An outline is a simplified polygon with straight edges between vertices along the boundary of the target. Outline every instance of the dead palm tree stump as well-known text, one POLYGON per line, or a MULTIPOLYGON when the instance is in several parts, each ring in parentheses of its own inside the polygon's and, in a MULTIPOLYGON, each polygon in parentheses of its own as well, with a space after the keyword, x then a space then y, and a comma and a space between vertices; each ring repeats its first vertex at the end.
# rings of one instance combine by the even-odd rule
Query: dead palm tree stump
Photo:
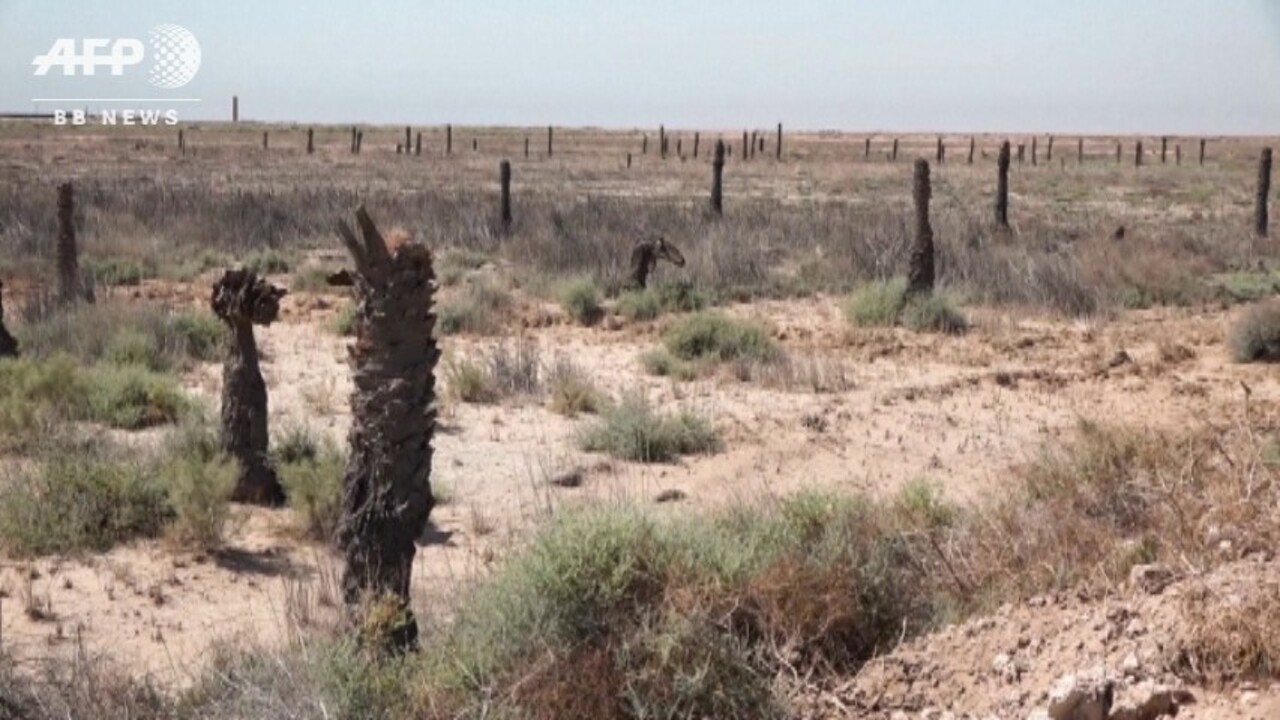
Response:
POLYGON ((268 325, 278 318, 280 299, 286 291, 272 285, 248 269, 226 270, 214 285, 211 300, 211 309, 231 329, 231 340, 224 364, 221 413, 221 443, 223 450, 238 461, 239 473, 232 501, 263 505, 278 505, 284 502, 285 494, 268 458, 268 396, 261 370, 253 325, 268 325))
POLYGON ((0 358, 10 357, 18 357, 18 341, 9 333, 4 323, 3 294, 3 282, 0 280, 0 358))
POLYGON ((915 240, 909 262, 907 282, 907 296, 931 293, 934 287, 935 273, 933 233, 929 217, 929 204, 931 195, 930 170, 927 160, 918 158, 915 163, 913 194, 916 217, 915 240))
POLYGON ((997 227, 1008 230, 1008 175, 1011 151, 1010 143, 1006 139, 1001 146, 998 158, 998 180, 996 206, 995 210, 997 227))
POLYGON ((93 302, 92 286, 85 282, 78 265, 78 251, 74 223, 74 197, 72 183, 63 183, 57 187, 57 216, 59 231, 56 248, 59 299, 64 305, 80 301, 93 302))
POLYGON ((1268 210, 1268 202, 1271 184, 1272 158, 1272 149, 1268 147, 1263 149, 1260 158, 1255 207, 1255 231, 1258 237, 1264 238, 1268 236, 1269 225, 1268 210))
POLYGON ((408 605, 411 571, 417 544, 434 503, 430 485, 433 434, 435 426, 435 369, 439 353, 434 337, 432 254, 419 243, 404 243, 392 253, 363 206, 355 212, 362 237, 358 239, 346 222, 339 222, 338 231, 355 264, 357 307, 357 337, 350 349, 354 389, 351 399, 352 422, 349 434, 350 453, 343 481, 343 506, 336 537, 344 555, 343 592, 349 609, 368 599, 397 604, 396 621, 377 640, 396 650, 414 647, 419 629, 408 605))
POLYGON ((714 150, 713 163, 713 178, 710 201, 712 212, 719 217, 723 214, 722 199, 722 177, 725 160, 725 146, 722 140, 717 140, 714 150))

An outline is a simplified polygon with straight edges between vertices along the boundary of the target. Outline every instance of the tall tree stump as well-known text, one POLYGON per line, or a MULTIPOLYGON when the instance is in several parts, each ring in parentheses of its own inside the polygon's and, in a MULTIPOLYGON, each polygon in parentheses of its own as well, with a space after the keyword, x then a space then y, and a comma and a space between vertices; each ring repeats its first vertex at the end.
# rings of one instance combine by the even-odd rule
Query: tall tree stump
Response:
POLYGON ((435 426, 435 370, 439 353, 434 337, 433 286, 434 276, 430 251, 417 242, 404 243, 392 253, 363 206, 355 212, 362 237, 358 238, 346 222, 340 221, 337 229, 356 266, 356 339, 349 351, 354 389, 351 399, 352 421, 349 436, 349 457, 343 480, 343 507, 336 535, 345 561, 342 583, 345 603, 353 610, 366 600, 391 601, 399 607, 399 620, 383 640, 396 650, 416 646, 418 627, 409 606, 410 576, 417 545, 434 503, 430 484, 432 442, 435 426))
POLYGON ((725 146, 722 140, 717 140, 715 147, 712 166, 713 174, 710 202, 712 212, 719 217, 723 214, 722 197, 722 177, 725 160, 725 146))
POLYGON ((907 295, 930 294, 934 288, 935 274, 933 233, 929 216, 929 204, 931 196, 930 169, 926 159, 916 159, 914 170, 913 196, 916 222, 913 248, 910 256, 907 280, 907 295))
POLYGON ((269 461, 268 401, 267 390, 261 371, 253 325, 268 325, 278 318, 280 299, 286 291, 275 287, 248 269, 226 270, 213 287, 211 309, 229 327, 231 339, 224 363, 221 414, 221 444, 224 451, 237 460, 239 472, 232 501, 263 505, 279 505, 285 501, 285 493, 269 461))
POLYGON ((999 228, 1008 230, 1009 226, 1008 219, 1008 176, 1011 152, 1010 143, 1006 140, 1001 145, 998 157, 998 173, 997 192, 995 210, 996 223, 999 228))
POLYGON ((73 185, 68 182, 57 186, 57 219, 59 228, 56 249, 56 262, 58 274, 58 295, 61 303, 68 304, 80 301, 93 302, 92 286, 84 280, 78 262, 78 250, 75 230, 73 185))
POLYGON ((1272 148, 1268 147, 1262 150, 1260 159, 1255 204, 1255 231, 1258 237, 1267 237, 1269 229, 1268 203, 1271 185, 1272 163, 1272 148))
POLYGON ((504 159, 500 164, 500 216, 503 233, 509 233, 512 223, 511 194, 511 180, 512 174, 510 162, 504 159))
POLYGON ((19 345, 16 339, 10 333, 6 327, 4 321, 3 292, 3 282, 0 280, 0 358, 11 357, 17 357, 19 353, 19 345))

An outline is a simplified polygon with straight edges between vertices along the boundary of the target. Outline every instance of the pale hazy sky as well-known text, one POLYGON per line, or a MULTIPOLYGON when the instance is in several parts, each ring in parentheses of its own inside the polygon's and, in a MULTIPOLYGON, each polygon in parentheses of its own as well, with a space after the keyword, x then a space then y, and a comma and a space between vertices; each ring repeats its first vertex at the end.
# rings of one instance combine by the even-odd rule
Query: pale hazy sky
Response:
POLYGON ((183 118, 227 119, 232 93, 240 95, 243 118, 279 121, 638 126, 728 128, 769 126, 779 121, 795 129, 1205 133, 1280 133, 1280 0, 629 0, 527 0, 331 1, 226 0, 215 2, 0 0, 0 111, 30 111, 35 97, 196 97, 203 101, 182 106, 183 118), (183 25, 197 36, 204 52, 201 70, 189 86, 175 91, 149 88, 144 70, 115 79, 101 70, 94 78, 33 77, 31 61, 60 37, 147 37, 147 29, 162 22, 183 25))

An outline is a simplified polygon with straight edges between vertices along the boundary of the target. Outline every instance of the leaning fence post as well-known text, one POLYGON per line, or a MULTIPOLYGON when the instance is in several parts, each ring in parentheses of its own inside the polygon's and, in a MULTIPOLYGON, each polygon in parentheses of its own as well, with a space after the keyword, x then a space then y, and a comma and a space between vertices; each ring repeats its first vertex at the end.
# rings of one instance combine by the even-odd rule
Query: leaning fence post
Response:
POLYGON ((719 217, 723 214, 722 199, 722 175, 725 162, 725 146, 722 140, 718 140, 715 146, 712 166, 713 170, 713 176, 710 203, 712 212, 719 217))
POLYGON ((59 229, 56 250, 59 298, 62 303, 67 304, 82 300, 93 301, 88 287, 84 282, 78 263, 78 251, 74 223, 74 197, 72 184, 68 182, 57 186, 57 220, 59 229))

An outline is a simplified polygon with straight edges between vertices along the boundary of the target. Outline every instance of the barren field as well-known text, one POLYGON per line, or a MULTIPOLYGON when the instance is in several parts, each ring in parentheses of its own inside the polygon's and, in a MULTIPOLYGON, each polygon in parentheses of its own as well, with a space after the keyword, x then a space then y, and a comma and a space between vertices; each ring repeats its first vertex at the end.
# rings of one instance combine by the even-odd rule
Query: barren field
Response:
MULTIPOLYGON (((1209 138, 1203 167, 1196 156, 1199 138, 1171 138, 1162 164, 1159 138, 1145 138, 1143 167, 1134 167, 1134 137, 1059 137, 1048 160, 1044 137, 1011 172, 1010 231, 992 224, 998 136, 966 136, 945 136, 946 162, 936 163, 934 136, 899 136, 886 133, 864 134, 786 132, 781 160, 772 146, 744 161, 740 131, 704 131, 669 130, 671 152, 659 158, 656 130, 555 129, 554 154, 546 156, 546 129, 454 128, 447 158, 442 128, 422 128, 422 155, 396 153, 404 128, 365 127, 361 154, 349 153, 349 127, 316 127, 316 153, 307 155, 305 126, 188 124, 182 153, 174 129, 68 129, 0 121, 0 268, 8 328, 39 357, 66 350, 47 327, 54 270, 55 184, 73 182, 81 266, 95 277, 96 307, 204 313, 222 269, 245 262, 288 291, 277 322, 257 329, 274 443, 294 431, 341 450, 351 425, 350 337, 339 330, 352 297, 315 279, 347 264, 333 224, 363 202, 383 228, 425 243, 436 258, 439 414, 431 479, 440 500, 420 541, 412 579, 413 611, 427 627, 447 627, 482 587, 559 518, 611 507, 670 524, 782 506, 797 496, 859 497, 890 508, 921 491, 965 515, 1008 501, 1053 455, 1096 427, 1114 438, 1214 438, 1194 447, 1178 442, 1107 458, 1145 503, 1174 503, 1187 522, 1180 539, 1118 520, 1113 531, 1126 560, 1056 564, 1008 527, 986 528, 1008 566, 988 574, 964 543, 982 530, 940 525, 929 574, 955 577, 963 598, 919 625, 907 623, 864 664, 812 662, 779 648, 772 687, 784 715, 812 717, 1029 717, 1066 673, 1103 672, 1141 703, 1156 685, 1184 688, 1199 698, 1180 718, 1274 718, 1280 703, 1275 615, 1248 652, 1256 663, 1215 673, 1167 651, 1207 645, 1187 607, 1211 613, 1257 594, 1266 612, 1276 611, 1276 422, 1280 381, 1272 365, 1238 361, 1232 327, 1280 289, 1275 241, 1253 237, 1252 217, 1260 138, 1209 138), (964 319, 963 333, 853 320, 860 292, 904 274, 911 243, 911 160, 931 159, 939 294, 964 319), (626 402, 706 420, 717 442, 657 463, 587 448, 590 429, 626 402), (768 355, 693 361, 655 373, 655 356, 691 318, 704 315, 762 330, 768 355), (686 265, 659 264, 652 285, 698 292, 698 308, 634 312, 622 287, 633 242, 661 234, 681 248, 686 265), (1206 467, 1244 479, 1240 497, 1196 515, 1178 499, 1206 467), (735 148, 725 167, 725 217, 709 215, 710 147, 719 136, 735 148), (506 232, 497 223, 498 162, 513 162, 514 225, 506 232), (1171 587, 1153 595, 1130 582, 1130 567, 1155 564, 1172 573, 1171 587), (596 399, 581 412, 565 412, 561 384, 569 376, 596 399), (580 316, 567 285, 586 283, 600 308, 580 316), (1012 557, 1047 568, 1043 583, 1016 574, 1012 557)), ((214 660, 241 647, 283 655, 339 628, 341 557, 296 508, 233 507, 218 540, 194 546, 163 530, 96 547, 39 550, 0 536, 0 648, 20 678, 91 657, 169 694, 207 686, 214 660)), ((167 368, 195 413, 216 417, 222 385, 222 358, 214 352, 167 368)), ((135 430, 77 416, 67 431, 145 456, 163 449, 178 420, 135 430)), ((45 462, 39 441, 1 442, 0 483, 11 492, 45 462)), ((0 437, 23 438, 44 419, 6 408, 0 437)), ((545 687, 544 707, 587 716, 545 687)), ((236 711, 241 716, 273 716, 267 704, 236 711)), ((299 718, 327 713, 295 706, 299 718)))

